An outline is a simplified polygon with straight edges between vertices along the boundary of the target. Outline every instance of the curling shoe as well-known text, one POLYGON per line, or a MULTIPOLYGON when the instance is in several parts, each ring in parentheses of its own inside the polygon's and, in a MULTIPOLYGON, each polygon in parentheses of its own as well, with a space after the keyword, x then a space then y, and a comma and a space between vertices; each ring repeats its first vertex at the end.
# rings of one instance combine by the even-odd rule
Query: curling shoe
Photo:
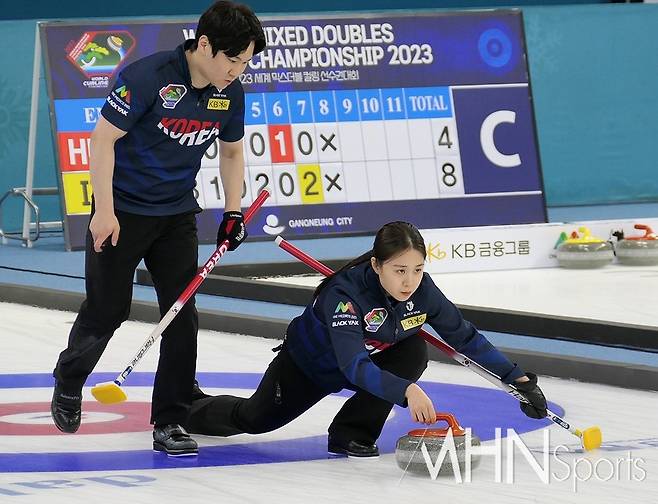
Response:
POLYGON ((81 409, 82 395, 81 391, 74 392, 64 391, 60 385, 56 383, 54 389, 51 405, 51 416, 56 426, 61 432, 68 433, 75 433, 79 428, 81 421, 81 409))
POLYGON ((335 455, 347 455, 348 457, 363 458, 371 458, 379 456, 379 451, 376 444, 369 444, 353 440, 344 443, 335 438, 329 437, 328 442, 328 453, 335 455))
POLYGON ((179 424, 166 424, 168 425, 155 426, 153 432, 153 450, 166 453, 170 456, 194 456, 198 454, 198 446, 195 440, 191 438, 187 432, 179 424))

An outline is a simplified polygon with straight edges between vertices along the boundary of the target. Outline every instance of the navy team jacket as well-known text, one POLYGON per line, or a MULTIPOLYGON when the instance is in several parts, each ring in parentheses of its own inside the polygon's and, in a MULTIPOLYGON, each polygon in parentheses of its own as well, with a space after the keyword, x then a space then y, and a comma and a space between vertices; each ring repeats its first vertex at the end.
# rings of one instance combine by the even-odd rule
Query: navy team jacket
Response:
POLYGON ((302 314, 291 321, 286 334, 286 346, 294 361, 306 375, 327 393, 336 392, 344 388, 355 390, 359 388, 390 402, 406 406, 405 391, 411 382, 379 368, 370 358, 370 354, 383 350, 399 341, 417 334, 423 324, 428 324, 452 347, 497 375, 507 384, 524 375, 524 371, 498 351, 472 324, 465 320, 458 309, 451 303, 434 283, 426 272, 418 288, 407 301, 397 302, 387 295, 370 263, 366 262, 336 275, 302 314))
POLYGON ((114 206, 118 210, 141 215, 160 216, 171 215, 200 210, 193 192, 204 153, 217 138, 226 142, 236 142, 244 136, 244 91, 238 79, 221 91, 211 85, 201 89, 193 88, 185 53, 193 41, 189 40, 172 51, 159 52, 131 63, 122 70, 101 111, 102 116, 119 129, 128 132, 115 143, 115 164, 113 178, 114 206))

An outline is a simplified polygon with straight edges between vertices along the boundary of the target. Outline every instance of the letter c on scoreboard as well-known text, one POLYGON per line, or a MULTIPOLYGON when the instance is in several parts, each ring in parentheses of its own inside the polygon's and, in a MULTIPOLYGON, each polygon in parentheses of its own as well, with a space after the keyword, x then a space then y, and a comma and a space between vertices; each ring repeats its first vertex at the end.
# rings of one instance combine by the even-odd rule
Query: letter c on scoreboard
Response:
POLYGON ((500 152, 495 144, 494 137, 494 133, 497 126, 504 123, 509 123, 514 124, 516 120, 516 112, 509 110, 499 110, 487 116, 483 121, 480 132, 480 140, 483 152, 490 162, 498 166, 505 168, 517 167, 521 165, 521 159, 518 153, 512 154, 505 154, 500 152))

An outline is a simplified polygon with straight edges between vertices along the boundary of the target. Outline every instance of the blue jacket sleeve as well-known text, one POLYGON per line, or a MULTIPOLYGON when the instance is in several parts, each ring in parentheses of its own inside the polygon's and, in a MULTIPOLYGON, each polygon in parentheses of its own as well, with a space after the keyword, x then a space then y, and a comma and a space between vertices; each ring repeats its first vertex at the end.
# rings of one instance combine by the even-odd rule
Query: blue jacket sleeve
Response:
POLYGON ((427 323, 449 344, 456 350, 500 377, 506 383, 511 383, 516 379, 524 375, 524 371, 497 349, 469 322, 464 319, 461 313, 453 303, 449 301, 446 297, 434 283, 429 275, 425 274, 423 280, 424 286, 427 290, 427 297, 431 300, 427 323))
POLYGON ((358 308, 356 304, 348 295, 336 288, 328 287, 329 291, 323 300, 322 311, 324 319, 339 368, 348 381, 359 388, 385 400, 406 407, 405 391, 411 382, 379 368, 370 358, 364 344, 362 320, 363 314, 357 312, 358 308))

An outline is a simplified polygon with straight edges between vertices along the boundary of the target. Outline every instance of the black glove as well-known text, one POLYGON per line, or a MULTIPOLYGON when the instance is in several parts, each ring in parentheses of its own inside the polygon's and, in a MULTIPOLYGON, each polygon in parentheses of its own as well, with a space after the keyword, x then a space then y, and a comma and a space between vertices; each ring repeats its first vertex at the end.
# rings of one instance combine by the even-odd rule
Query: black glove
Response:
POLYGON ((243 214, 238 211, 232 211, 230 212, 224 212, 222 221, 217 232, 217 248, 228 238, 229 243, 228 251, 233 251, 245 240, 248 235, 244 222, 243 214))
POLYGON ((514 385, 519 392, 530 402, 528 403, 520 402, 520 408, 526 416, 531 418, 540 419, 547 416, 547 405, 546 400, 541 390, 537 385, 537 376, 533 373, 527 372, 526 375, 530 380, 526 382, 515 382, 514 385))

